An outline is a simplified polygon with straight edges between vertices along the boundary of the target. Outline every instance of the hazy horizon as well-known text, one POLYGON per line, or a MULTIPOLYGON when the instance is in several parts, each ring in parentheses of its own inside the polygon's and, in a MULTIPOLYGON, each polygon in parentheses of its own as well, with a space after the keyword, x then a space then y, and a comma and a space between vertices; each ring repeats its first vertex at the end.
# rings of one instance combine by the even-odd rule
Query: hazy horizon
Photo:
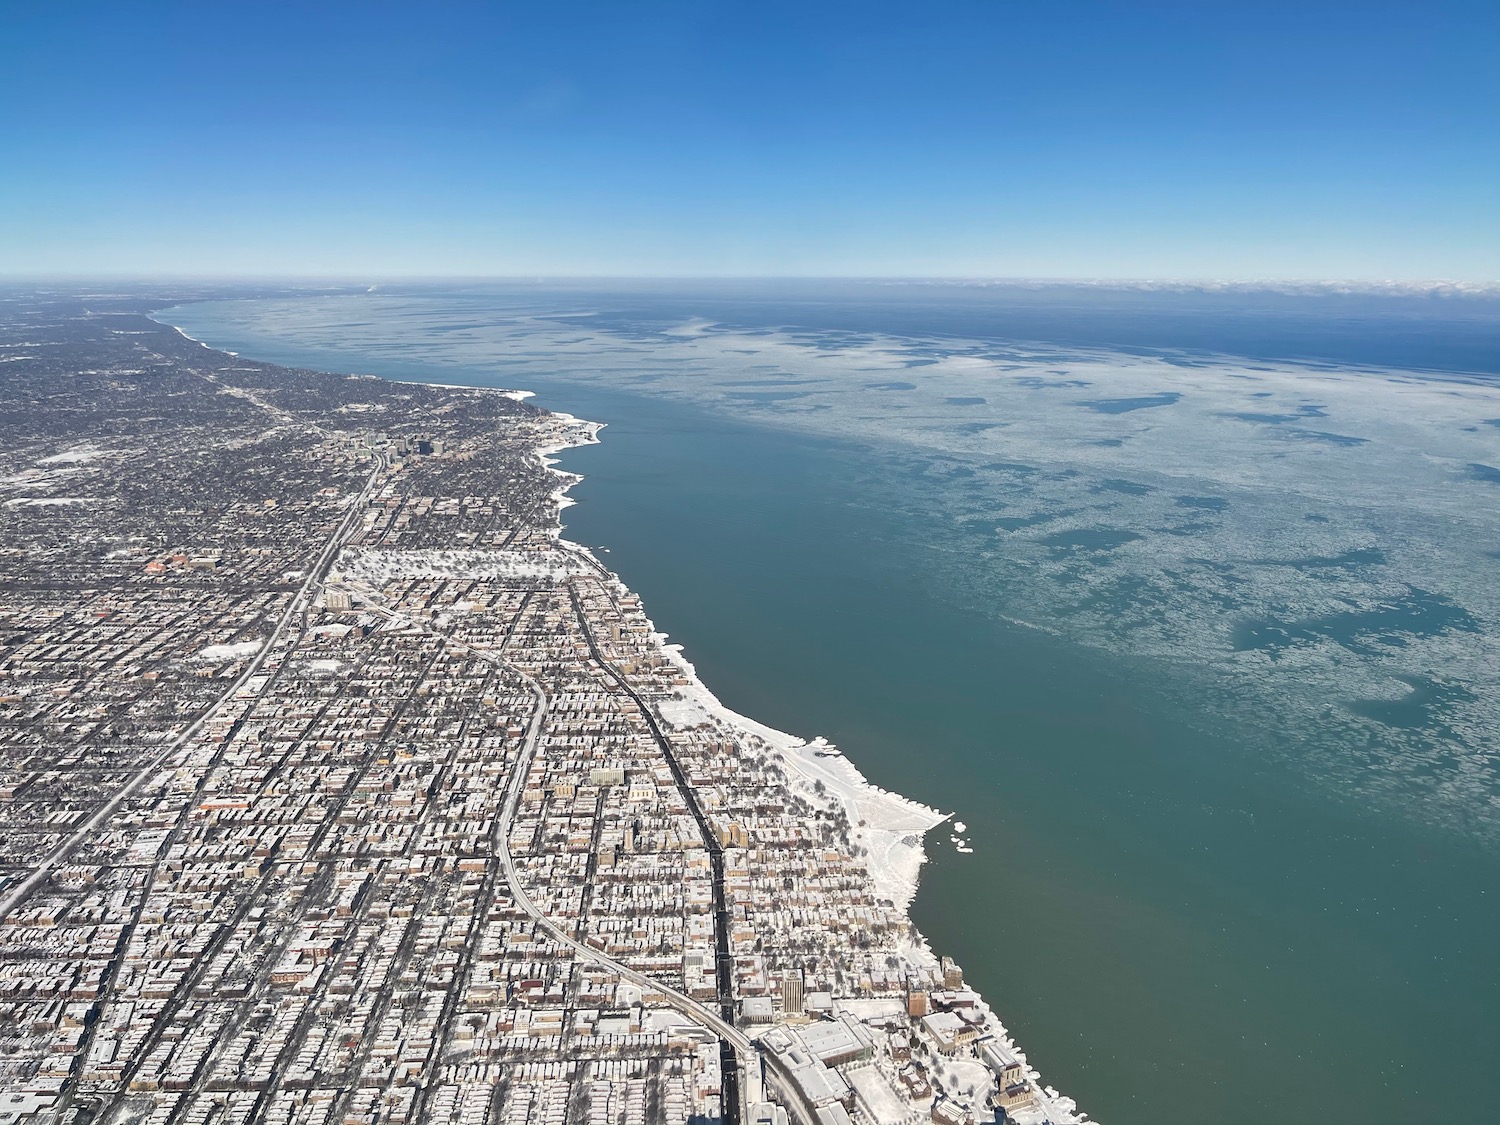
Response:
POLYGON ((1137 5, 1102 2, 992 5, 948 1, 934 5, 738 3, 495 5, 260 5, 254 14, 182 4, 35 6, 6 13, 13 62, 0 77, 8 175, 0 185, 0 274, 387 277, 649 276, 1447 279, 1489 283, 1500 279, 1500 173, 1489 110, 1500 96, 1500 8, 1476 3, 1137 5))
POLYGON ((387 285, 521 284, 729 282, 842 283, 949 285, 957 287, 1086 288, 1173 292, 1244 292, 1283 291, 1304 295, 1355 293, 1362 295, 1410 295, 1442 290, 1458 296, 1500 296, 1500 278, 1477 280, 1449 277, 1405 277, 1265 276, 1261 277, 998 275, 893 274, 619 273, 475 273, 471 274, 401 273, 140 273, 100 270, 83 272, 0 272, 0 282, 9 285, 111 283, 151 285, 195 284, 234 285, 284 284, 323 288, 376 288, 387 285))

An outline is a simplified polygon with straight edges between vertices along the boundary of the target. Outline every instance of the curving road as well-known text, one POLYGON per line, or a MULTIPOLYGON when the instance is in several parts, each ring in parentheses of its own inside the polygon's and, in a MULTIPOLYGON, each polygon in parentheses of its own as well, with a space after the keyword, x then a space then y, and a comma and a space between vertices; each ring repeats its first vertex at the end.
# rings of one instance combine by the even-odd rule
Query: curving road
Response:
MULTIPOLYGON (((573 951, 576 956, 665 997, 669 1006, 714 1032, 727 1047, 733 1066, 722 1069, 724 1086, 723 1109, 725 1125, 738 1125, 749 1120, 750 1090, 759 1056, 751 1040, 713 1009, 575 939, 539 909, 523 887, 507 839, 518 809, 524 782, 544 728, 551 700, 536 679, 493 653, 473 648, 447 638, 451 646, 507 671, 521 679, 536 698, 536 708, 506 786, 505 797, 492 834, 492 845, 515 903, 553 939, 573 951)), ((366 608, 384 617, 421 629, 428 629, 424 623, 374 603, 375 591, 361 583, 358 588, 366 595, 366 608)))

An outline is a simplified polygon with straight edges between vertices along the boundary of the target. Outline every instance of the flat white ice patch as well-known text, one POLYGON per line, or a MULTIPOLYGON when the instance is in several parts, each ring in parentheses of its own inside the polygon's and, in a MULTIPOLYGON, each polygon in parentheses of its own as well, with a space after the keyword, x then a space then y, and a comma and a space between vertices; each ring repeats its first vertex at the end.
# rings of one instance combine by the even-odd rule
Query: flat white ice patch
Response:
POLYGON ((692 338, 702 336, 714 327, 714 322, 700 317, 694 317, 680 325, 664 330, 663 335, 671 337, 686 338, 692 338))

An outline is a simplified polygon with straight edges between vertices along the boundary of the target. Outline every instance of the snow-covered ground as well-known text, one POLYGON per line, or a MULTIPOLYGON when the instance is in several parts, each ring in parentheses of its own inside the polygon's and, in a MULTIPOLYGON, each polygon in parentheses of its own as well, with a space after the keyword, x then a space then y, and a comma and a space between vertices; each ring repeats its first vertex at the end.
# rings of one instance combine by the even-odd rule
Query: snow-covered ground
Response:
MULTIPOLYGON (((918 888, 921 867, 926 858, 922 843, 925 834, 951 816, 869 782, 852 762, 822 737, 806 738, 773 728, 727 708, 700 679, 680 644, 669 643, 666 633, 651 633, 657 649, 679 669, 688 683, 677 689, 677 697, 656 702, 661 718, 671 726, 688 727, 717 723, 730 728, 749 741, 762 743, 800 784, 801 793, 808 801, 841 803, 850 824, 853 843, 866 848, 865 863, 877 893, 907 910, 918 888)), ((991 1008, 981 1001, 979 1005, 989 1033, 1015 1051, 1038 1094, 1038 1104, 1015 1113, 1022 1125, 1075 1125, 1088 1119, 1073 1100, 1044 1085, 1039 1073, 1029 1064, 991 1008)), ((987 1066, 972 1059, 943 1059, 934 1075, 942 1082, 956 1077, 958 1090, 981 1091, 990 1078, 987 1066)), ((566 490, 582 478, 555 468, 552 455, 568 445, 543 447, 544 461, 561 480, 556 495, 560 507, 566 504, 566 490)), ((924 937, 901 951, 913 965, 936 965, 937 957, 924 937)), ((604 568, 587 548, 562 538, 559 529, 557 546, 589 560, 589 569, 604 568)), ((598 425, 576 430, 579 444, 597 442, 598 425)), ((848 1003, 848 1010, 860 1015, 860 1002, 848 1003)), ((961 832, 968 828, 960 822, 953 826, 961 832)))
MULTIPOLYGON (((664 654, 677 665, 689 682, 680 691, 682 699, 661 704, 662 716, 673 725, 688 726, 715 721, 769 745, 777 761, 812 786, 821 781, 829 798, 842 804, 852 830, 852 839, 868 851, 864 859, 878 893, 905 910, 917 891, 920 868, 926 857, 921 843, 924 834, 947 819, 949 815, 870 783, 852 762, 822 738, 807 739, 766 726, 726 708, 701 681, 679 645, 666 643, 665 634, 654 634, 664 654)), ((817 802, 811 791, 803 794, 817 802)))
POLYGON ((105 451, 89 446, 81 446, 70 450, 39 459, 35 464, 43 466, 89 462, 105 455, 105 451))
POLYGON ((261 639, 236 643, 212 645, 202 649, 190 658, 196 661, 205 662, 218 662, 251 657, 260 651, 264 643, 261 639))
POLYGON ((348 549, 340 556, 339 571, 331 580, 347 579, 379 587, 395 579, 424 578, 469 578, 473 579, 538 578, 559 581, 571 576, 594 572, 594 568, 573 552, 559 549, 545 552, 469 549, 348 549))
MULTIPOLYGON (((853 845, 866 849, 862 857, 877 894, 906 910, 915 896, 925 855, 922 838, 950 815, 870 783, 850 760, 823 738, 808 738, 775 729, 727 708, 701 680, 679 644, 669 643, 665 633, 652 633, 653 644, 680 670, 686 680, 674 697, 656 701, 663 721, 674 727, 717 725, 731 729, 752 745, 759 745, 786 770, 800 796, 814 804, 841 806, 850 826, 853 845)), ((329 582, 377 588, 394 579, 416 577, 540 578, 557 581, 576 574, 609 574, 590 549, 562 537, 560 526, 554 529, 553 548, 543 551, 463 549, 435 550, 345 549, 329 582)), ((560 510, 569 503, 566 492, 582 478, 557 468, 554 455, 572 446, 595 443, 602 426, 562 414, 552 414, 556 426, 536 451, 558 481, 552 497, 560 510)), ((1050 1092, 1038 1113, 1061 1125, 1082 1120, 1071 1100, 1050 1092)), ((965 1088, 979 1088, 983 1063, 954 1061, 945 1065, 965 1088)), ((925 939, 919 939, 899 951, 913 965, 933 967, 938 960, 925 939)), ((199 653, 248 654, 259 645, 218 645, 199 653)), ((1010 1044, 1004 1028, 987 1007, 983 1008, 991 1034, 1010 1044)), ((336 661, 318 661, 308 670, 326 673, 338 670, 336 661)), ((1040 1076, 1027 1068, 1035 1086, 1041 1091, 1040 1076)))
MULTIPOLYGON (((669 726, 690 727, 716 723, 730 728, 749 741, 762 742, 791 775, 802 796, 815 802, 838 801, 849 821, 853 843, 865 848, 864 862, 877 893, 906 910, 911 904, 926 856, 921 838, 951 815, 871 783, 848 758, 824 738, 807 738, 772 727, 724 706, 700 678, 678 643, 670 643, 665 633, 651 633, 652 641, 688 682, 677 689, 675 699, 658 700, 657 710, 669 726)), ((1045 1086, 1036 1070, 1026 1063, 1026 1073, 1038 1092, 1039 1106, 1020 1112, 1019 1121, 1067 1125, 1087 1119, 1074 1101, 1045 1086)), ((989 1071, 981 1062, 958 1059, 945 1062, 938 1077, 956 1076, 960 1089, 979 1090, 989 1079, 989 1071)), ((551 455, 567 448, 564 444, 540 449, 544 462, 560 478, 555 494, 560 508, 568 502, 565 493, 581 477, 556 468, 551 455)), ((912 965, 935 966, 938 959, 925 938, 900 951, 912 965)), ((589 570, 604 570, 588 547, 564 539, 558 531, 557 546, 587 560, 589 570)), ((1013 1049, 1017 1046, 988 1005, 980 1004, 990 1033, 1013 1049)), ((595 443, 600 427, 582 423, 573 444, 595 443)), ((563 416, 566 423, 580 423, 571 416, 563 416)), ((965 832, 968 827, 957 822, 953 827, 965 832)), ((859 1001, 848 1006, 858 1015, 859 1001)), ((1016 1050, 1024 1065, 1027 1056, 1016 1050)))

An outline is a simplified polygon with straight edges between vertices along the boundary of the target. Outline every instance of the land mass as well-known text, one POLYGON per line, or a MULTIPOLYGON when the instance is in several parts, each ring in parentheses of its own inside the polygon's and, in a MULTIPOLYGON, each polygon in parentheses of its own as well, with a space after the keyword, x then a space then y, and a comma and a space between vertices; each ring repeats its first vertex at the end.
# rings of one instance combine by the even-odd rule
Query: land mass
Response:
POLYGON ((185 1125, 574 1122, 882 1123, 1082 1120, 1072 1101, 1047 1088, 956 964, 933 953, 907 916, 928 832, 943 814, 871 786, 835 747, 769 730, 722 707, 614 573, 560 532, 570 477, 549 456, 597 437, 598 425, 533 407, 523 393, 406 383, 265 365, 206 348, 146 315, 171 298, 55 293, 8 293, 0 306, 0 835, 0 1113, 7 1120, 185 1125))

